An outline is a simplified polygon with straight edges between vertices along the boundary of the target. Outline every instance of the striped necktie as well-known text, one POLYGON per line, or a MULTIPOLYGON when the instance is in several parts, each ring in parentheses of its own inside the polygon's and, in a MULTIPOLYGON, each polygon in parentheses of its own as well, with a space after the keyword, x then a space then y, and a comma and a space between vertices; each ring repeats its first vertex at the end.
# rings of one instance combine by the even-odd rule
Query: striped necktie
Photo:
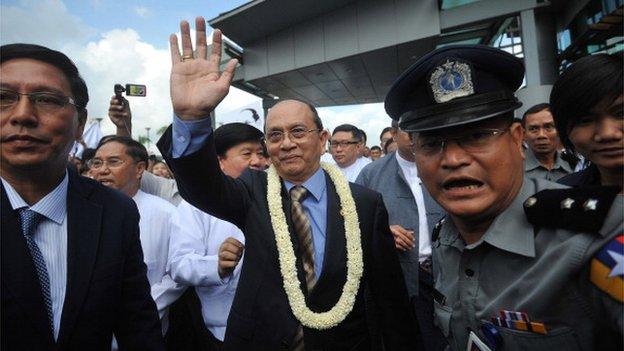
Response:
POLYGON ((22 232, 26 240, 27 245, 31 254, 37 273, 42 295, 46 306, 46 311, 52 332, 54 332, 54 321, 52 309, 52 304, 50 292, 50 283, 45 261, 41 252, 33 237, 39 224, 45 217, 38 213, 27 208, 20 208, 18 211, 21 221, 22 232))
MULTIPOLYGON (((307 194, 307 189, 302 186, 295 186, 290 191, 291 201, 292 199, 291 208, 292 220, 299 242, 300 253, 306 281, 306 285, 308 293, 312 290, 316 283, 316 278, 314 270, 314 245, 312 239, 311 225, 303 209, 301 203, 305 198, 307 194)), ((304 350, 303 329, 301 323, 294 338, 291 350, 298 351, 304 350)))

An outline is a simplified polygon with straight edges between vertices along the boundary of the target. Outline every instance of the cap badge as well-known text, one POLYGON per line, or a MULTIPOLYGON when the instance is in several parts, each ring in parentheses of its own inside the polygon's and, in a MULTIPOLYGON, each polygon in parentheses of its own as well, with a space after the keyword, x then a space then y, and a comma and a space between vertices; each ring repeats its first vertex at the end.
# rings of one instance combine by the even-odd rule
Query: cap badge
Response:
POLYGON ((434 100, 438 103, 444 103, 456 98, 467 96, 474 94, 474 90, 472 81, 470 65, 457 61, 447 60, 445 63, 435 68, 431 74, 429 82, 433 93, 434 100))

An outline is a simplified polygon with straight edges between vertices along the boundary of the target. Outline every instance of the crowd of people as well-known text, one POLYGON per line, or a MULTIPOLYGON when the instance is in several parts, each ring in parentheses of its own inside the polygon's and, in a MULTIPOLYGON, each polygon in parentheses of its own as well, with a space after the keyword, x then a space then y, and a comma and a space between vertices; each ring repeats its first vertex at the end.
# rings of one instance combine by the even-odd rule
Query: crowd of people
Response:
POLYGON ((327 131, 314 105, 300 100, 281 100, 266 113, 264 131, 240 122, 212 128, 210 114, 228 93, 237 62, 231 59, 221 71, 221 32, 215 29, 209 53, 204 18, 197 18, 195 46, 186 20, 180 24, 181 41, 173 34, 170 39, 172 63, 170 86, 173 122, 157 144, 165 160, 152 158, 142 144, 132 138, 132 111, 127 100, 112 96, 108 115, 117 132, 101 139, 96 149, 86 149, 79 160, 67 158, 74 141, 80 138, 87 118, 88 90, 74 63, 64 53, 28 43, 0 46, 0 177, 2 182, 0 347, 9 350, 559 350, 622 350, 624 322, 624 111, 622 54, 583 57, 565 70, 553 86, 550 100, 528 108, 519 119, 513 114, 522 105, 514 95, 524 80, 523 61, 501 50, 479 45, 449 46, 427 53, 396 79, 384 102, 390 125, 379 133, 380 146, 367 147, 367 134, 352 124, 342 124, 327 131))

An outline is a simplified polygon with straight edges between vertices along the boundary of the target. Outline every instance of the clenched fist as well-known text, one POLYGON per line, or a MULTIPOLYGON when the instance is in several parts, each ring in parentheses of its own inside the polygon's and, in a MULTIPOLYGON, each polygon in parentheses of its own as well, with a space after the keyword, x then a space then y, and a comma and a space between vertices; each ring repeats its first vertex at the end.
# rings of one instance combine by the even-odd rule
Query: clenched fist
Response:
POLYGON ((219 249, 218 256, 218 271, 219 275, 222 279, 230 275, 233 271, 239 262, 243 254, 244 249, 244 245, 239 241, 233 237, 229 237, 222 243, 219 249))

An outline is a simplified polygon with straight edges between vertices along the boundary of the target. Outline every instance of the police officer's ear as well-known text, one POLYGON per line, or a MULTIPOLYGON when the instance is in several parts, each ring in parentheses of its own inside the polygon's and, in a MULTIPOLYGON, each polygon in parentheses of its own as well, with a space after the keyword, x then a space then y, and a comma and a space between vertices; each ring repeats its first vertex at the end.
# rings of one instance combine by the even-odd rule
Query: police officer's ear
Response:
POLYGON ((509 128, 511 137, 512 137, 512 140, 517 148, 523 159, 525 158, 524 153, 524 151, 522 145, 524 138, 524 130, 522 126, 518 121, 514 121, 509 128))

